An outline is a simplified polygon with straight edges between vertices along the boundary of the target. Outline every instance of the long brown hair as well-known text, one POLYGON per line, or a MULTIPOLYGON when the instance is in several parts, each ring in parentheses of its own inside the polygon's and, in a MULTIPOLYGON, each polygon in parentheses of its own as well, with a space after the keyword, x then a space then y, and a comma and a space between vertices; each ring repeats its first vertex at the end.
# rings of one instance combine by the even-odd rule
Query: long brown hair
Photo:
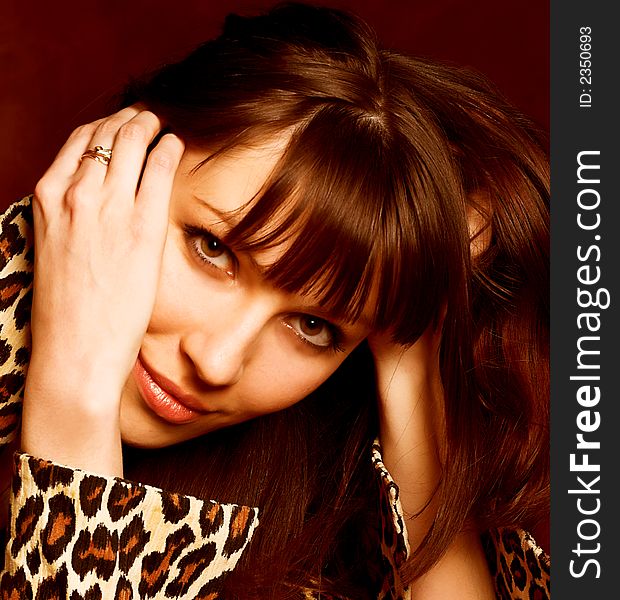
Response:
MULTIPOLYGON (((546 511, 548 499, 548 162, 537 130, 479 75, 383 50, 370 29, 358 19, 340 11, 287 3, 255 18, 228 16, 221 36, 204 44, 184 60, 131 84, 124 102, 143 102, 189 145, 217 154, 288 132, 291 137, 280 163, 224 242, 239 250, 253 250, 290 240, 289 250, 266 273, 281 290, 315 294, 328 310, 350 320, 357 319, 373 291, 377 298, 371 318, 374 328, 391 332, 396 343, 412 344, 446 307, 440 365, 445 391, 446 451, 436 519, 420 550, 402 569, 406 581, 428 570, 469 518, 481 527, 533 524, 546 511), (491 238, 481 254, 472 259, 466 214, 469 205, 486 219, 491 238)), ((229 588, 251 580, 255 592, 243 591, 243 597, 282 598, 300 586, 354 598, 372 597, 372 527, 379 519, 369 454, 377 426, 371 356, 364 343, 318 391, 292 408, 164 450, 126 452, 128 475, 179 491, 261 507, 261 525, 229 588)))

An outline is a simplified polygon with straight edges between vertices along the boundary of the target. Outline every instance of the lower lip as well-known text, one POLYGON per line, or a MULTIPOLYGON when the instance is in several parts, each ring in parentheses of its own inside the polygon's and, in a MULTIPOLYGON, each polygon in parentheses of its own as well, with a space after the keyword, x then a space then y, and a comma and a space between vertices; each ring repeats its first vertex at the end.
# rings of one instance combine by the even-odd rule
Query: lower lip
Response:
POLYGON ((190 423, 198 419, 203 414, 188 408, 182 404, 175 398, 162 389, 152 378, 146 370, 140 360, 138 359, 135 364, 133 371, 134 377, 142 397, 147 405, 154 413, 167 422, 174 424, 185 424, 190 423))

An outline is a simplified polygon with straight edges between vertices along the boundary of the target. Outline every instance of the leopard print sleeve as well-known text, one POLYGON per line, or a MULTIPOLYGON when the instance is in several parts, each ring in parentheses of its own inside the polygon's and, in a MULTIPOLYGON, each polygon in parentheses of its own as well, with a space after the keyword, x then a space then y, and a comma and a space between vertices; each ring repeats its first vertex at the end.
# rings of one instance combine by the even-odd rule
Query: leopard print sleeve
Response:
POLYGON ((378 600, 410 600, 411 596, 408 587, 404 586, 399 575, 399 568, 407 559, 410 553, 406 525, 399 496, 399 489, 383 462, 379 440, 375 440, 372 449, 372 460, 379 489, 379 512, 380 516, 379 531, 379 537, 383 566, 384 578, 381 590, 378 596, 378 600))
POLYGON ((529 533, 521 529, 507 528, 496 529, 483 534, 482 539, 491 573, 494 579, 497 597, 500 600, 550 600, 550 559, 529 533))
MULTIPOLYGON (((502 528, 485 532, 481 537, 491 575, 494 581, 497 600, 550 600, 550 559, 528 532, 517 528, 502 528)), ((372 459, 379 487, 380 513, 381 517, 380 530, 380 540, 384 577, 383 586, 377 600, 411 600, 411 589, 400 580, 399 569, 410 555, 406 524, 399 496, 399 489, 383 462, 379 440, 375 440, 372 450, 372 459)))
POLYGON ((87 599, 171 598, 187 600, 217 598, 224 576, 233 569, 248 543, 258 523, 258 511, 254 508, 203 500, 116 478, 105 477, 62 466, 24 454, 18 454, 12 496, 8 542, 5 553, 5 567, 0 586, 4 598, 56 598, 87 599))
POLYGON ((29 357, 30 335, 30 315, 33 262, 30 196, 12 205, 0 219, 0 447, 7 445, 15 438, 18 430, 21 411, 21 399, 29 357))

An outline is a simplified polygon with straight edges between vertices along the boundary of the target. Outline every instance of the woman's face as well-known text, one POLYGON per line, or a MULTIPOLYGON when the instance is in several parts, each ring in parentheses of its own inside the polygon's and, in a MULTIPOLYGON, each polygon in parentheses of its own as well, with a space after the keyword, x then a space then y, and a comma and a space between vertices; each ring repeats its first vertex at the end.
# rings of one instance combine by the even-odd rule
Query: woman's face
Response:
POLYGON ((251 253, 237 251, 219 242, 233 225, 229 213, 245 205, 258 192, 283 152, 283 141, 277 142, 252 149, 238 149, 212 160, 192 174, 191 169, 206 157, 204 153, 187 150, 178 170, 171 199, 169 225, 158 292, 154 310, 136 365, 124 388, 121 403, 121 431, 124 442, 141 447, 161 447, 176 443, 268 413, 283 409, 301 400, 327 379, 350 353, 370 332, 363 319, 352 325, 339 322, 321 310, 313 298, 281 292, 260 274, 285 251, 282 246, 251 253))

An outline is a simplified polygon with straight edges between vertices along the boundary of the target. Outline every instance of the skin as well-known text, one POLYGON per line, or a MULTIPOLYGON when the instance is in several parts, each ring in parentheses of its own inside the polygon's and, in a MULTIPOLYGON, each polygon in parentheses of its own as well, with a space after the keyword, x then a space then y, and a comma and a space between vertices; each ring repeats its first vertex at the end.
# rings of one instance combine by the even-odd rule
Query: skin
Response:
MULTIPOLYGON (((386 465, 400 486, 413 550, 419 544, 435 513, 432 504, 419 516, 439 478, 442 392, 438 366, 439 332, 427 331, 413 347, 404 350, 370 331, 362 322, 347 326, 322 313, 314 300, 280 292, 263 279, 260 268, 278 259, 282 246, 252 255, 211 247, 203 235, 185 235, 186 225, 206 227, 214 236, 224 237, 230 212, 241 207, 259 190, 282 152, 285 138, 219 157, 193 175, 189 171, 205 155, 188 149, 174 135, 165 135, 149 155, 138 187, 147 147, 162 126, 154 114, 132 107, 74 132, 36 188, 33 206, 35 225, 35 273, 32 318, 32 351, 24 398, 21 448, 28 453, 104 475, 122 475, 122 441, 151 448, 174 443, 294 404, 323 382, 359 342, 368 337, 375 356, 382 441, 386 465), (144 402, 132 373, 137 357, 188 394, 206 412, 189 424, 172 424, 159 418, 144 402), (109 167, 79 157, 95 145, 114 148, 109 167), (327 347, 332 327, 341 329, 343 353, 327 347), (196 248, 210 250, 210 256, 200 258, 196 248), (309 314, 325 321, 308 321, 309 314)), ((494 597, 476 532, 462 532, 438 565, 412 586, 419 600, 453 597, 468 599, 494 597)))
POLYGON ((188 236, 183 229, 188 225, 204 227, 221 240, 239 216, 231 216, 258 192, 283 152, 285 139, 260 147, 234 151, 209 162, 192 175, 190 170, 205 157, 204 151, 186 150, 176 173, 170 206, 169 226, 154 309, 139 354, 151 368, 175 383, 210 412, 189 424, 171 425, 155 415, 141 397, 133 377, 128 378, 121 397, 121 434, 124 441, 136 445, 154 447, 172 444, 267 413, 283 409, 305 397, 331 375, 355 346, 370 334, 368 327, 358 322, 352 326, 328 317, 311 298, 282 293, 262 277, 260 270, 279 258, 284 251, 282 246, 251 254, 236 252, 220 243, 220 248, 211 249, 214 240, 203 235, 188 236), (331 348, 332 326, 342 332, 339 351, 331 348), (309 321, 314 315, 322 315, 326 320, 309 321), (229 213, 228 224, 221 219, 222 213, 229 213))

